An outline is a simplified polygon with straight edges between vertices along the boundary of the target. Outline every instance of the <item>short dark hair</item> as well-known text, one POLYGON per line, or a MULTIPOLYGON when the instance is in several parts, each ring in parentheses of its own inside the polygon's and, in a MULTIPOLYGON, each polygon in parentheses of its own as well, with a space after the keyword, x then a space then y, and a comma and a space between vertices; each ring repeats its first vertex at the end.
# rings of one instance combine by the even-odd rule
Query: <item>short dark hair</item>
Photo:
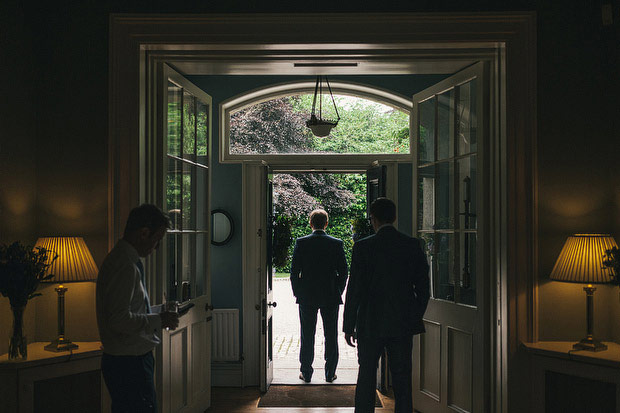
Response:
POLYGON ((328 214, 325 210, 321 209, 315 209, 310 213, 309 218, 310 224, 312 228, 319 229, 324 229, 328 221, 328 214))
POLYGON ((370 210, 370 215, 374 217, 378 221, 382 223, 393 223, 396 218, 396 207, 395 203, 391 200, 384 197, 380 197, 371 203, 370 210))
POLYGON ((130 232, 146 227, 152 232, 154 232, 163 227, 170 228, 170 220, 167 214, 164 213, 158 206, 151 204, 143 204, 132 209, 127 220, 124 232, 126 236, 130 232))

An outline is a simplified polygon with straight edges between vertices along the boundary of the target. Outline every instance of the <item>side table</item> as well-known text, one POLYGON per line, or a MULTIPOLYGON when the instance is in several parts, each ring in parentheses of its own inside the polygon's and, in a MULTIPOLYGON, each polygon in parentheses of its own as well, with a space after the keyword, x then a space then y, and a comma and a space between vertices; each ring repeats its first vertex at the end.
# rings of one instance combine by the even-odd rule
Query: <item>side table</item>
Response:
POLYGON ((565 412, 610 413, 620 412, 620 345, 612 342, 606 342, 608 350, 596 352, 581 350, 572 350, 573 342, 542 341, 534 343, 521 343, 530 357, 532 413, 565 412))
POLYGON ((100 370, 102 351, 100 342, 77 342, 79 348, 63 352, 51 352, 44 349, 47 342, 36 342, 28 345, 28 360, 8 361, 8 354, 0 355, 0 400, 2 400, 2 411, 7 413, 54 412, 94 412, 98 413, 109 411, 109 400, 100 370))

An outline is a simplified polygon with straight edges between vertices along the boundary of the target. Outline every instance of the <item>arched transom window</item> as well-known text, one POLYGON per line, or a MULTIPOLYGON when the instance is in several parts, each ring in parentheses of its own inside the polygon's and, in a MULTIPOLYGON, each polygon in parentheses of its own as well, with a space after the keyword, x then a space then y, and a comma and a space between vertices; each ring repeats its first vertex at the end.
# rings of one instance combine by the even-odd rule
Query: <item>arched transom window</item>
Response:
MULTIPOLYGON (((325 159, 337 160, 365 157, 376 159, 386 159, 411 158, 410 118, 411 101, 390 92, 357 84, 336 82, 331 84, 340 121, 327 137, 315 137, 306 125, 312 111, 314 86, 313 82, 278 85, 250 92, 226 101, 221 105, 222 123, 222 161, 256 160, 281 161, 302 156, 325 159)), ((322 117, 334 121, 337 117, 329 92, 322 95, 322 117)), ((318 114, 320 101, 317 97, 316 110, 318 114)))

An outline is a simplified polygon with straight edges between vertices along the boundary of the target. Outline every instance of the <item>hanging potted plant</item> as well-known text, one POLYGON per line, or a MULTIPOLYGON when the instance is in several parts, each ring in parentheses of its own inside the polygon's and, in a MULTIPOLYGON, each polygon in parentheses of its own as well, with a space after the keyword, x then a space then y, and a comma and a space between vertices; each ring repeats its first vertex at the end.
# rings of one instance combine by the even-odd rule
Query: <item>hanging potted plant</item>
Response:
POLYGON ((9 245, 0 245, 0 293, 9 299, 14 318, 12 334, 10 338, 8 356, 9 360, 21 358, 26 360, 27 354, 27 343, 23 331, 23 318, 26 305, 29 299, 40 296, 36 291, 41 281, 53 278, 53 274, 46 274, 48 268, 57 257, 55 253, 40 247, 34 248, 30 245, 24 245, 19 242, 15 242, 9 245))

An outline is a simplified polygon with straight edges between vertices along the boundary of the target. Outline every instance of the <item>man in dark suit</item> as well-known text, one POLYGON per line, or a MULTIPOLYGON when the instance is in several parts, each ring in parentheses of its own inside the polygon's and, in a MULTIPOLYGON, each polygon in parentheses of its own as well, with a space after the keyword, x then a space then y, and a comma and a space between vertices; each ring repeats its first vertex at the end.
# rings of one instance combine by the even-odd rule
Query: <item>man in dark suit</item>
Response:
POLYGON ((290 277, 293 293, 299 306, 299 312, 301 328, 300 371, 300 379, 310 383, 313 372, 314 349, 317 315, 320 310, 324 330, 325 342, 325 378, 327 382, 331 382, 337 378, 335 373, 339 357, 337 340, 338 330, 337 326, 339 307, 342 302, 341 296, 344 290, 347 278, 347 265, 342 240, 327 235, 325 229, 328 223, 328 213, 320 208, 311 212, 309 219, 310 225, 313 231, 311 235, 298 238, 295 245, 292 260, 290 277))
POLYGON ((425 331, 422 319, 429 300, 428 264, 419 240, 408 236, 396 230, 393 225, 396 217, 396 205, 388 198, 379 198, 370 205, 370 219, 376 234, 354 243, 350 275, 345 304, 343 327, 347 344, 354 347, 357 341, 359 370, 355 398, 355 413, 374 412, 377 363, 381 354, 386 348, 393 381, 396 413, 413 413, 412 398, 412 340, 414 335, 425 331))

